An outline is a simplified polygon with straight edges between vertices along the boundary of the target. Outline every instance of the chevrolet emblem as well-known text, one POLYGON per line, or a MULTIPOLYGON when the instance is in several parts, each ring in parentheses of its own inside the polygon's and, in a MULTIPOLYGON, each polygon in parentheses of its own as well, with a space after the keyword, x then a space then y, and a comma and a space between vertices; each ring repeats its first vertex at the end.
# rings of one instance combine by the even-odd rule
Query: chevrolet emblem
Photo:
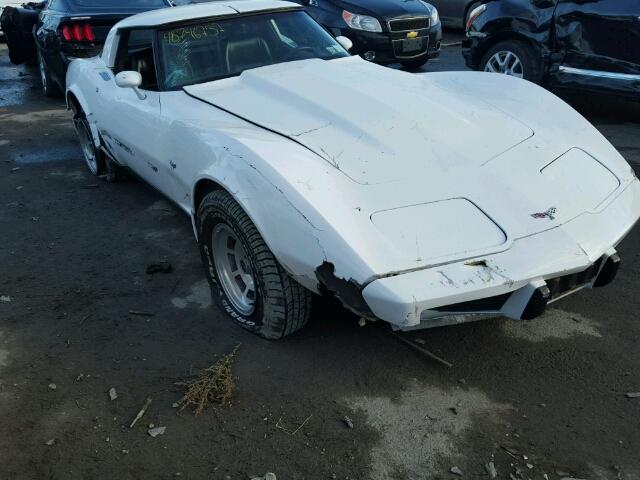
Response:
POLYGON ((418 36, 418 32, 416 31, 411 31, 406 34, 407 38, 412 39, 417 37, 418 36))

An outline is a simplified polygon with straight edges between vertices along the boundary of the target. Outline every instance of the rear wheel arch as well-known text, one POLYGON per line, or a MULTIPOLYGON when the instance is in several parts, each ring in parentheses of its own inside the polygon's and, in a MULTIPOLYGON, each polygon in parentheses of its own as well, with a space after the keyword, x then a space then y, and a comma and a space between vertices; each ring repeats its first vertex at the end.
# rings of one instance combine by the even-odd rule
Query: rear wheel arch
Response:
MULTIPOLYGON (((80 95, 73 89, 71 88, 67 90, 66 99, 67 109, 71 110, 74 115, 84 114, 88 118, 91 114, 91 112, 81 95, 80 95)), ((99 149, 101 142, 99 132, 97 126, 94 121, 88 121, 95 146, 99 149)))
POLYGON ((66 99, 67 108, 68 110, 72 110, 74 114, 77 114, 82 107, 81 106, 80 102, 77 97, 73 91, 69 91, 67 94, 66 99))

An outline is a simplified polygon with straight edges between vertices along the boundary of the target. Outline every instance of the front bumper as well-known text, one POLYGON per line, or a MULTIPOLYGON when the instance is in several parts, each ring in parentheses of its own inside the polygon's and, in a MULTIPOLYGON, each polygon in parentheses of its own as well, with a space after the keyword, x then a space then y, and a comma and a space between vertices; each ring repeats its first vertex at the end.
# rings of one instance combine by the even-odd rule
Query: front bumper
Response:
POLYGON ((429 29, 427 34, 422 37, 422 48, 407 53, 402 51, 402 42, 406 38, 406 34, 390 32, 385 32, 379 33, 360 31, 347 28, 339 29, 334 29, 334 34, 348 37, 353 43, 353 47, 350 53, 363 56, 368 52, 375 52, 374 62, 382 64, 399 63, 399 62, 415 60, 421 58, 428 59, 437 57, 440 53, 442 34, 440 23, 429 29))
POLYGON ((467 67, 473 70, 477 70, 481 59, 481 46, 483 37, 470 37, 468 36, 462 40, 462 54, 464 58, 467 67))
POLYGON ((364 299, 374 315, 400 329, 423 328, 464 322, 483 314, 500 315, 516 319, 534 318, 543 312, 547 304, 585 287, 602 286, 612 280, 617 270, 615 246, 623 239, 640 217, 640 182, 636 179, 623 190, 605 209, 598 213, 585 213, 565 224, 539 234, 515 240, 509 250, 480 258, 451 263, 409 273, 378 279, 368 284, 362 292, 364 299))

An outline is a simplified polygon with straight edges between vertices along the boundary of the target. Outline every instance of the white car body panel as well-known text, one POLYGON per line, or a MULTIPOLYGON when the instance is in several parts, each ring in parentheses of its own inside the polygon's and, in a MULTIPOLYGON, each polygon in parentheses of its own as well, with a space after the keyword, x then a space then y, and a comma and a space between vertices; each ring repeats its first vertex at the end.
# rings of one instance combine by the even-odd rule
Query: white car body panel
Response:
POLYGON ((504 76, 475 72, 412 74, 371 64, 357 57, 330 60, 304 60, 248 70, 239 76, 166 92, 148 92, 142 101, 132 89, 117 88, 112 70, 119 29, 136 26, 154 26, 182 19, 227 15, 229 10, 291 8, 286 2, 218 2, 145 13, 128 18, 113 28, 100 58, 73 61, 67 75, 67 92, 77 98, 91 124, 96 143, 102 140, 111 153, 194 217, 197 182, 208 179, 230 192, 247 213, 278 260, 297 281, 313 291, 331 290, 351 309, 364 316, 385 320, 400 328, 430 326, 461 321, 461 316, 434 308, 514 292, 497 313, 519 319, 534 290, 552 278, 584 270, 615 252, 614 248, 640 216, 640 185, 628 163, 592 125, 558 98, 529 82, 504 76))

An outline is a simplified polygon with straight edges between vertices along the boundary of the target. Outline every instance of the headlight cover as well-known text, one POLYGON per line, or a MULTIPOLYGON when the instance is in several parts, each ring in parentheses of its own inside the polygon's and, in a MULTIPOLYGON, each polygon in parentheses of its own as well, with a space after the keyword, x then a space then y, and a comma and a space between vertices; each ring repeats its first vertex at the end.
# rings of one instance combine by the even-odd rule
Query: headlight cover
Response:
POLYGON ((482 4, 470 11, 465 27, 467 32, 468 31, 470 30, 471 26, 474 22, 487 8, 486 4, 482 4))
POLYGON ((429 9, 430 15, 430 23, 432 26, 435 25, 439 22, 439 15, 437 10, 436 7, 431 4, 426 2, 427 1, 422 1, 423 4, 429 9))
POLYGON ((349 27, 353 29, 371 32, 383 32, 379 21, 375 18, 370 16, 358 14, 354 14, 345 10, 342 14, 342 18, 349 27))

